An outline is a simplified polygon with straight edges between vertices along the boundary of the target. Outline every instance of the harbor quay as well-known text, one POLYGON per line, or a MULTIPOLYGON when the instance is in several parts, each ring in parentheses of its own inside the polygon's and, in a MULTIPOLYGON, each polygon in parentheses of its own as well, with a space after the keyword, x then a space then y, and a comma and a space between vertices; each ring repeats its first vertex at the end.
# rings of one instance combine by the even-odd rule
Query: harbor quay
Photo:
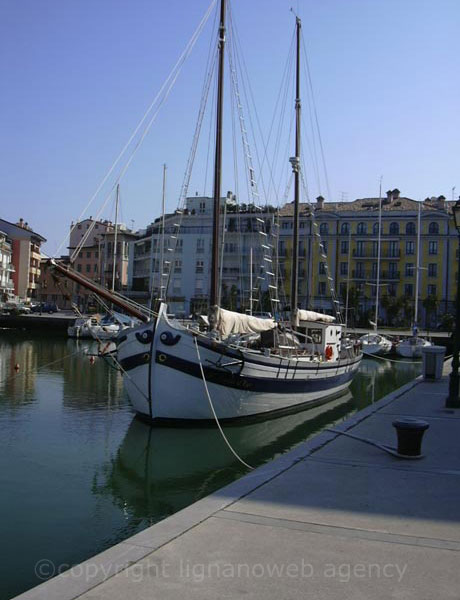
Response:
POLYGON ((36 569, 43 579, 58 575, 18 597, 17 600, 113 600, 129 598, 133 600, 190 598, 339 599, 347 598, 458 599, 460 586, 460 512, 458 502, 460 495, 460 412, 445 407, 451 364, 446 361, 441 380, 427 381, 419 377, 335 426, 334 431, 325 431, 218 491, 100 554, 76 566, 52 564, 45 559, 37 562, 36 569), (412 460, 397 457, 377 447, 337 433, 341 431, 392 447, 397 446, 393 421, 410 417, 423 420, 429 425, 422 443, 423 458, 412 460))

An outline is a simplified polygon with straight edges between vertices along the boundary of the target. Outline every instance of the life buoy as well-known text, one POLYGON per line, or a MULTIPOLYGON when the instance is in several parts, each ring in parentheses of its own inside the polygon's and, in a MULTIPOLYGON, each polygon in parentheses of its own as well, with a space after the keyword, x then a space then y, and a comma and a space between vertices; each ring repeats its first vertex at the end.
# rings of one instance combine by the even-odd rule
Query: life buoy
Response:
POLYGON ((327 361, 332 359, 333 354, 333 349, 332 345, 327 345, 325 351, 325 357, 327 361))

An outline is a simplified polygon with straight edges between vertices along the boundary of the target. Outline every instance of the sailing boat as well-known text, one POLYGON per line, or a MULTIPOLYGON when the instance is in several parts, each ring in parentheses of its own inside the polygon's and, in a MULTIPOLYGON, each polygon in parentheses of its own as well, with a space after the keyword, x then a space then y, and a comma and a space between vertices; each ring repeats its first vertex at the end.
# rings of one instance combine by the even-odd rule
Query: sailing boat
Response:
POLYGON ((417 254, 416 277, 415 304, 413 330, 413 336, 406 338, 399 343, 396 348, 396 352, 401 356, 407 358, 420 358, 422 355, 422 348, 432 346, 431 342, 418 336, 418 308, 419 294, 420 262, 420 250, 421 228, 421 203, 419 203, 418 208, 417 231, 417 254))
POLYGON ((264 415, 320 402, 340 394, 349 386, 362 358, 359 348, 345 345, 342 340, 343 326, 329 315, 298 309, 298 249, 300 182, 300 44, 301 20, 296 18, 297 56, 296 83, 296 133, 295 156, 290 159, 295 180, 291 302, 291 324, 286 328, 273 319, 263 319, 226 310, 218 305, 220 283, 219 278, 222 136, 224 51, 225 41, 226 0, 221 0, 218 48, 218 75, 214 172, 212 256, 209 321, 210 331, 204 332, 183 325, 169 318, 166 302, 161 302, 156 317, 145 324, 122 333, 118 340, 118 359, 125 373, 125 386, 134 409, 143 416, 153 420, 163 419, 190 420, 232 419, 264 415))
POLYGON ((380 182, 379 197, 379 209, 378 232, 377 257, 376 289, 375 312, 375 322, 370 324, 373 324, 374 331, 361 336, 360 340, 362 347, 363 354, 368 355, 377 355, 388 354, 392 348, 392 342, 382 335, 377 332, 378 324, 379 292, 380 286, 380 270, 381 248, 382 205, 381 180, 380 182))

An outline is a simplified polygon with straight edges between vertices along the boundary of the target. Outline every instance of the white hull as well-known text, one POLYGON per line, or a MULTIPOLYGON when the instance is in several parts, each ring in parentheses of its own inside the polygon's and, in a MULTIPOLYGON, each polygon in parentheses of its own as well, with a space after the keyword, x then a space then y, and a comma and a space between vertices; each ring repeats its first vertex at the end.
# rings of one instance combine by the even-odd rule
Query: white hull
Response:
POLYGON ((408 339, 401 341, 396 348, 397 354, 405 358, 422 358, 422 348, 428 347, 432 345, 432 343, 422 338, 408 338, 408 339))
MULTIPOLYGON (((276 411, 293 409, 337 395, 348 387, 360 363, 361 355, 337 361, 322 362, 309 359, 298 360, 277 356, 267 356, 257 351, 232 349, 225 345, 200 336, 199 351, 213 405, 219 419, 232 419, 266 414, 276 411)), ((200 371, 194 335, 187 329, 172 324, 161 313, 155 325, 149 324, 130 330, 121 338, 118 348, 118 359, 127 372, 124 379, 126 391, 135 410, 139 413, 154 419, 174 419, 207 420, 213 419, 200 371)))
POLYGON ((360 339, 363 354, 368 355, 383 355, 387 354, 391 351, 392 347, 392 342, 380 334, 376 334, 372 333, 363 335, 360 339))

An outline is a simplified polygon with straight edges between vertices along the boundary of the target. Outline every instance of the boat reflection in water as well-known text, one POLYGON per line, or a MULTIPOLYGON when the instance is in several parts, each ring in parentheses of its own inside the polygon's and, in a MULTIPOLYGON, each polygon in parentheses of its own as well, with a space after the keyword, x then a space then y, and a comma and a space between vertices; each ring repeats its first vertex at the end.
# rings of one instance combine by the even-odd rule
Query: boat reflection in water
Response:
MULTIPOLYGON (((108 473, 105 484, 98 489, 100 493, 112 495, 113 499, 124 511, 128 518, 151 524, 168 516, 238 478, 246 471, 236 460, 224 442, 217 428, 163 427, 153 428, 136 416, 131 423, 108 473)), ((235 451, 253 466, 258 466, 284 452, 313 435, 325 427, 343 419, 354 407, 352 394, 348 392, 339 398, 309 409, 269 420, 225 427, 225 433, 235 451)), ((140 523, 130 523, 138 527, 140 523)))

